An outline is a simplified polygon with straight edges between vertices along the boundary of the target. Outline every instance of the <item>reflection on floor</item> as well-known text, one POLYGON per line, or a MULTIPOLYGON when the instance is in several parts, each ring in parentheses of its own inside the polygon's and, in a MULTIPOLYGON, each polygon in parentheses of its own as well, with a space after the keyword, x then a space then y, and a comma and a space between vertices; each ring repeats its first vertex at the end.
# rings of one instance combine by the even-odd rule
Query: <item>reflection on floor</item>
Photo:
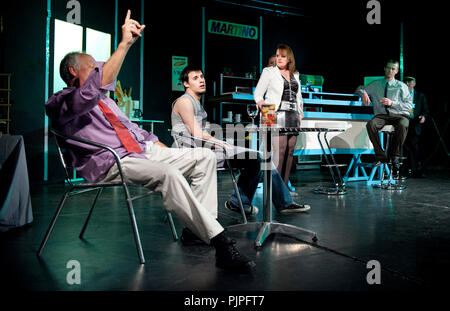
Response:
MULTIPOLYGON (((137 257, 127 210, 122 202, 123 194, 121 189, 105 189, 83 240, 77 237, 88 211, 93 194, 88 194, 69 200, 58 221, 41 259, 37 259, 36 252, 62 193, 63 185, 36 186, 32 188, 34 221, 31 227, 11 231, 0 235, 0 272, 2 283, 10 289, 43 290, 211 290, 318 291, 364 291, 426 289, 441 289, 450 278, 450 181, 448 172, 430 172, 425 179, 408 179, 406 191, 395 193, 367 186, 363 182, 349 184, 347 195, 340 197, 313 194, 313 187, 329 183, 329 174, 315 170, 292 173, 291 181, 300 195, 296 201, 311 204, 312 209, 305 214, 283 215, 274 213, 275 220, 316 231, 319 239, 315 244, 308 238, 300 236, 296 239, 277 234, 269 237, 261 248, 254 249, 255 232, 232 233, 241 250, 256 261, 257 267, 250 273, 232 273, 216 268, 214 262, 215 251, 209 246, 182 246, 180 242, 174 242, 168 224, 163 221, 165 216, 160 195, 155 193, 146 199, 135 202, 135 211, 147 262, 141 266, 137 257), (81 270, 81 284, 69 285, 66 279, 70 269, 66 267, 69 260, 78 260, 81 270), (367 277, 373 269, 366 266, 370 260, 377 260, 381 267, 381 285, 368 285, 367 277)), ((231 192, 232 186, 228 175, 219 173, 219 220, 224 226, 239 223, 239 214, 226 210, 223 205, 231 192)), ((254 203, 261 205, 262 195, 259 191, 254 203)), ((175 222, 179 235, 183 226, 175 217, 175 222)), ((248 220, 262 219, 262 214, 248 220)))

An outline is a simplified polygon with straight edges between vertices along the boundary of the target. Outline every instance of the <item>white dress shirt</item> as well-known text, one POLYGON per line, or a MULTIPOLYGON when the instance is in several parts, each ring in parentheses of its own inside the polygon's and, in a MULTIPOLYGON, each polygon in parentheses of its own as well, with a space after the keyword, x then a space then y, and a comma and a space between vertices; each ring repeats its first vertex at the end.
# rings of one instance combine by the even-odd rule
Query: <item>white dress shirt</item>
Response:
POLYGON ((373 104, 375 115, 380 114, 386 114, 385 106, 380 103, 381 99, 385 97, 384 95, 386 83, 388 83, 387 97, 393 102, 392 106, 388 107, 389 114, 392 114, 409 116, 412 105, 412 98, 409 90, 406 84, 400 81, 393 79, 387 82, 384 78, 376 80, 365 86, 362 86, 357 89, 356 93, 361 96, 365 93, 368 94, 373 104))

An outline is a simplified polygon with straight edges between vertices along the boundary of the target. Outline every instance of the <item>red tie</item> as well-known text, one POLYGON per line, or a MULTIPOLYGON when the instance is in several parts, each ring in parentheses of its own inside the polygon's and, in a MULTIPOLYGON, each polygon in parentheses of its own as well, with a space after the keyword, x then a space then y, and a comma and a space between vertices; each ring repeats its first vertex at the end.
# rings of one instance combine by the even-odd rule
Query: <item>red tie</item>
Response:
POLYGON ((132 152, 141 153, 142 151, 138 143, 134 140, 129 131, 119 120, 115 114, 111 110, 101 99, 98 103, 100 109, 103 113, 105 117, 113 127, 123 145, 128 152, 132 152))

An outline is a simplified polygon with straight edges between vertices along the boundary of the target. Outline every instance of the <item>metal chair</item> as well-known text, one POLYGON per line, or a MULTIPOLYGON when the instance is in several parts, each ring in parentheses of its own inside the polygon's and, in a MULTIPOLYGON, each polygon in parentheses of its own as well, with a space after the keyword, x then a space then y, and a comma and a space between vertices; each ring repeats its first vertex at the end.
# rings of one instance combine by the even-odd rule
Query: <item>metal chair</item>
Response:
POLYGON ((398 182, 402 180, 398 177, 399 170, 405 157, 399 157, 400 161, 395 163, 390 155, 389 150, 391 134, 395 132, 395 129, 393 125, 386 125, 378 132, 385 134, 386 138, 385 153, 389 160, 387 164, 381 164, 382 168, 381 167, 382 173, 381 180, 379 185, 376 186, 386 190, 395 190, 400 191, 405 189, 406 185, 401 184, 398 182), (394 167, 396 168, 397 176, 393 176, 394 167), (387 184, 385 181, 385 171, 388 175, 387 184))
MULTIPOLYGON (((64 135, 52 129, 49 130, 54 136, 60 160, 65 172, 65 179, 69 186, 65 191, 52 220, 38 250, 38 256, 40 257, 52 231, 59 215, 68 197, 73 196, 91 191, 97 190, 97 192, 81 232, 78 237, 82 239, 96 203, 103 189, 109 187, 119 186, 123 187, 134 236, 135 243, 141 265, 145 263, 145 260, 143 252, 133 207, 133 201, 147 196, 153 192, 150 191, 145 194, 132 197, 129 190, 128 186, 123 174, 120 162, 120 158, 116 152, 111 148, 105 145, 76 137, 64 135), (94 146, 108 151, 113 154, 120 176, 120 182, 110 183, 88 183, 74 184, 71 180, 69 173, 71 166, 70 156, 66 150, 76 148, 83 149, 85 148, 72 145, 69 148, 66 143, 68 140, 75 141, 91 147, 94 146)), ((167 211, 167 215, 174 240, 178 240, 178 238, 171 214, 167 211)))
POLYGON ((318 140, 324 157, 326 161, 326 165, 322 165, 325 167, 328 167, 333 181, 333 186, 328 188, 322 187, 318 187, 314 189, 315 194, 316 193, 331 195, 343 195, 347 193, 346 185, 341 175, 339 168, 347 166, 346 164, 337 164, 331 148, 329 143, 327 137, 328 132, 343 132, 352 126, 346 122, 332 121, 334 122, 326 121, 321 122, 315 122, 315 128, 324 129, 324 140, 328 149, 328 155, 324 147, 320 137, 321 131, 318 132, 318 140), (331 158, 329 160, 328 156, 331 158))
MULTIPOLYGON (((174 141, 175 147, 179 148, 184 146, 189 147, 194 147, 198 146, 197 143, 201 146, 203 146, 206 144, 210 144, 211 146, 218 147, 222 150, 224 154, 224 158, 231 176, 233 187, 238 199, 239 206, 241 213, 243 223, 247 223, 247 219, 238 188, 235 174, 228 158, 227 149, 224 145, 214 141, 208 140, 203 139, 181 133, 170 132, 174 141), (193 143, 186 144, 181 141, 182 139, 187 140, 193 143)), ((222 168, 217 169, 222 171, 222 168)))

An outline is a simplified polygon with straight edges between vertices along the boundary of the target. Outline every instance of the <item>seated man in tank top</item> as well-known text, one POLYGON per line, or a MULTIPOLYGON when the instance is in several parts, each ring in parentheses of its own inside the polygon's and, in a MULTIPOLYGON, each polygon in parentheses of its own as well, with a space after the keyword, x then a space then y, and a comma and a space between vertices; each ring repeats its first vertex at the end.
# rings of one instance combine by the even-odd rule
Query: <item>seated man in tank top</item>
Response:
MULTIPOLYGON (((245 169, 242 170, 238 180, 238 188, 245 211, 247 215, 254 215, 258 213, 258 208, 251 204, 259 182, 262 175, 260 155, 258 151, 247 149, 242 147, 229 145, 225 142, 214 137, 207 132, 206 126, 207 114, 200 103, 200 98, 206 91, 206 83, 201 69, 188 66, 181 73, 180 78, 185 88, 185 94, 175 100, 172 106, 172 112, 171 117, 173 134, 180 133, 191 136, 220 143, 227 148, 227 157, 233 162, 245 160, 245 169)), ((310 205, 301 205, 294 202, 289 191, 274 165, 272 164, 272 175, 273 203, 278 212, 284 214, 304 212, 310 209, 310 205)), ((229 200, 225 201, 225 207, 231 211, 240 212, 239 205, 236 193, 233 191, 229 200)), ((224 150, 214 149, 218 162, 218 167, 224 167, 224 150)), ((192 147, 192 141, 188 139, 185 141, 181 139, 181 147, 192 147)))

